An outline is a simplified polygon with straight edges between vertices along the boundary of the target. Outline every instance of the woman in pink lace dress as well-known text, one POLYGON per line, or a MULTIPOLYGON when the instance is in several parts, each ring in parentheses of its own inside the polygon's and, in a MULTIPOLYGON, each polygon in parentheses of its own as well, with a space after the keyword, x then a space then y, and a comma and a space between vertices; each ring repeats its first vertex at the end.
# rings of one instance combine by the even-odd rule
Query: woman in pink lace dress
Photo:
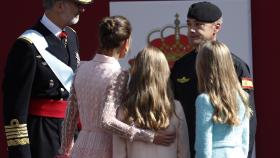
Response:
POLYGON ((162 146, 144 142, 136 141, 131 142, 119 137, 119 136, 114 135, 113 142, 113 158, 190 158, 189 143, 187 123, 186 122, 184 112, 180 103, 174 100, 171 88, 170 89, 169 80, 170 70, 165 56, 159 49, 149 46, 139 52, 132 64, 131 73, 131 79, 129 83, 127 99, 122 106, 119 107, 118 112, 118 118, 128 124, 136 126, 136 127, 156 131, 164 129, 169 130, 176 130, 176 140, 169 146, 162 146))
MULTIPOLYGON (((140 140, 148 142, 154 142, 154 132, 139 129, 123 123, 116 118, 116 110, 120 104, 125 91, 128 78, 128 73, 122 70, 120 65, 118 59, 124 57, 128 51, 130 43, 131 26, 128 20, 121 16, 114 16, 110 17, 105 17, 101 22, 99 27, 100 45, 100 49, 92 60, 82 63, 77 70, 72 87, 63 127, 62 132, 62 141, 60 153, 57 157, 88 158, 112 158, 112 132, 131 140, 140 140), (77 139, 74 144, 73 138, 76 125, 80 117, 82 128, 77 139)), ((168 135, 165 141, 172 141, 172 136, 168 135)))

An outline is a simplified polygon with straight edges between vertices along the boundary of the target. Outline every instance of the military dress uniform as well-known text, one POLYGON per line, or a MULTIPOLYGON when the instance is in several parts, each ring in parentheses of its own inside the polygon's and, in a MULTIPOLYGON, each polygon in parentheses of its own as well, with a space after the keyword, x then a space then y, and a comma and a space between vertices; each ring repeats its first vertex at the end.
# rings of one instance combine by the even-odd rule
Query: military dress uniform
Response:
MULTIPOLYGON (((195 156, 194 144, 195 142, 195 101, 198 94, 197 83, 197 79, 195 65, 197 53, 195 49, 189 53, 183 56, 183 57, 176 61, 171 71, 171 77, 175 98, 180 101, 183 107, 188 125, 189 133, 189 140, 191 153, 191 157, 194 158, 195 156)), ((232 56, 237 75, 242 86, 244 90, 246 90, 250 95, 250 104, 254 113, 254 114, 250 121, 250 142, 249 153, 251 156, 254 143, 255 134, 256 128, 256 123, 255 108, 253 98, 253 86, 250 74, 250 70, 246 63, 236 56, 237 55, 232 54, 232 56)))
MULTIPOLYGON (((60 136, 62 123, 66 107, 66 101, 69 95, 69 93, 62 84, 42 56, 35 47, 33 42, 27 38, 23 38, 19 37, 14 44, 9 54, 5 71, 5 75, 3 83, 4 119, 6 137, 9 155, 10 158, 51 158, 55 156, 60 146, 60 136)), ((30 29, 33 29, 40 33, 45 39, 48 45, 46 50, 69 67, 74 71, 76 70, 79 59, 78 51, 79 49, 77 36, 75 31, 68 26, 64 29, 68 35, 66 44, 56 36, 44 25, 40 21, 30 29)))

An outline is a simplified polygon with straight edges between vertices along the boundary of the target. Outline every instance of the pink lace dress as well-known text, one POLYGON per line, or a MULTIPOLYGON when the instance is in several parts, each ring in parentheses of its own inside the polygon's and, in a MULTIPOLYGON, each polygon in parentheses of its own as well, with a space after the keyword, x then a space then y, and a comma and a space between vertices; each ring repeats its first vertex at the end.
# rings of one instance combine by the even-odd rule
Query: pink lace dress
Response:
POLYGON ((90 61, 82 63, 78 69, 72 87, 63 127, 62 132, 62 141, 60 153, 75 158, 112 158, 112 132, 130 140, 136 139, 140 139, 147 142, 153 141, 154 133, 147 131, 137 129, 121 122, 116 117, 116 110, 119 106, 126 88, 128 77, 128 72, 122 71, 118 61, 114 58, 99 54, 98 54, 90 61), (73 138, 75 130, 79 117, 82 125, 82 128, 77 139, 74 144, 73 138))

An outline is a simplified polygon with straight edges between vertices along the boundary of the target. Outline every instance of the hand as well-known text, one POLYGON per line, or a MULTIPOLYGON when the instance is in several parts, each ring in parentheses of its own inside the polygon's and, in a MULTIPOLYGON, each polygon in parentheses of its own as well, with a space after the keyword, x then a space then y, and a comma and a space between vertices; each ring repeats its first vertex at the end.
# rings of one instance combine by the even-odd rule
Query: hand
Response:
POLYGON ((156 144, 161 145, 168 146, 172 143, 173 143, 176 137, 176 133, 175 129, 171 131, 164 130, 160 130, 155 133, 154 139, 153 143, 156 144))

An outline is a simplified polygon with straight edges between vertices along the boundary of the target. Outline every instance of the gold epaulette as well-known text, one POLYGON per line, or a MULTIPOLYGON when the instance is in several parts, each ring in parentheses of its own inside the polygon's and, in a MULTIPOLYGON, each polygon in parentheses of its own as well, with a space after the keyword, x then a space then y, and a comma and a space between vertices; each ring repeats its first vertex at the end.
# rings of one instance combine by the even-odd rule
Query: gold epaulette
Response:
POLYGON ((23 37, 18 37, 18 39, 22 39, 26 41, 31 44, 33 44, 33 43, 29 38, 23 37))
POLYGON ((6 135, 7 145, 10 146, 24 145, 29 144, 28 132, 27 128, 27 124, 19 124, 19 121, 17 119, 13 119, 10 121, 10 125, 6 126, 5 127, 5 131, 6 135))

